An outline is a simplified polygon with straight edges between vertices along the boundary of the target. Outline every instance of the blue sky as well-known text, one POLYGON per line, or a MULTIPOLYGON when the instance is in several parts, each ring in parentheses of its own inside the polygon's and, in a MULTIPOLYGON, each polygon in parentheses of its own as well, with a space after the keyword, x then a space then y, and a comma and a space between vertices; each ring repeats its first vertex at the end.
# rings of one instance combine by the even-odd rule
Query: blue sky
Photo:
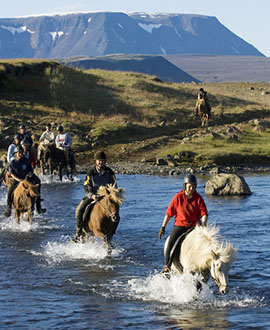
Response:
POLYGON ((125 0, 43 0, 39 1, 35 0, 2 0, 0 13, 0 17, 10 17, 27 16, 39 14, 45 14, 75 12, 106 11, 134 12, 152 12, 175 13, 200 14, 217 17, 218 20, 230 30, 255 47, 265 55, 270 57, 270 20, 269 16, 270 10, 270 0, 186 0, 125 0))

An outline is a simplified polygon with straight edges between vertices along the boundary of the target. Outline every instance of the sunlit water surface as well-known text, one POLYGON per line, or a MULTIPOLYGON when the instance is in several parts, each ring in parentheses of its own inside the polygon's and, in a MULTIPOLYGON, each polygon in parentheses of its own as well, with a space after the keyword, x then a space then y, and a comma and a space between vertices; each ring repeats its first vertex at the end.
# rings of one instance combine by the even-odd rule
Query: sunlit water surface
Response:
MULTIPOLYGON (((1 251, 0 288, 0 329, 117 329, 132 328, 139 329, 270 329, 269 311, 270 303, 270 251, 269 216, 270 176, 264 175, 244 176, 254 194, 244 198, 227 198, 205 197, 209 212, 209 223, 219 224, 221 234, 238 248, 238 258, 230 270, 230 292, 225 296, 221 296, 212 280, 197 294, 192 276, 173 275, 170 280, 160 274, 163 264, 163 241, 158 240, 158 233, 167 207, 174 194, 181 189, 183 177, 164 177, 140 175, 118 175, 118 186, 126 189, 126 200, 121 209, 121 220, 116 234, 113 239, 113 250, 109 257, 102 241, 94 239, 84 244, 71 242, 75 229, 75 210, 83 195, 83 176, 79 176, 72 183, 65 179, 63 183, 47 177, 42 178, 42 195, 47 212, 42 215, 35 215, 31 226, 24 221, 17 225, 14 217, 7 219, 0 215, 0 245, 1 251)), ((4 211, 6 198, 6 188, 0 187, 0 212, 4 211)), ((200 177, 198 190, 204 197, 204 185, 207 178, 200 177)), ((172 230, 173 220, 166 228, 166 235, 172 230)))

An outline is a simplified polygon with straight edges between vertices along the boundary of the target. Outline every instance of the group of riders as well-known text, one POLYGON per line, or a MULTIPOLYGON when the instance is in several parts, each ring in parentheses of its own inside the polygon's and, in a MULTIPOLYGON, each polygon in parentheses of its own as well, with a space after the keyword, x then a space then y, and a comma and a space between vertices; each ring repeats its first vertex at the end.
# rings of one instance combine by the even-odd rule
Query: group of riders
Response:
MULTIPOLYGON (((41 183, 39 178, 36 173, 37 160, 39 160, 39 151, 36 159, 35 153, 32 147, 33 145, 33 141, 30 133, 26 129, 25 124, 21 124, 19 128, 19 132, 14 136, 12 144, 8 147, 7 156, 7 166, 5 166, 0 174, 0 185, 8 173, 9 181, 7 199, 7 206, 4 215, 8 218, 11 214, 13 199, 13 194, 20 181, 26 178, 35 184, 39 184, 39 195, 36 200, 36 209, 38 213, 45 213, 46 209, 41 207, 40 186, 41 183)), ((40 142, 40 146, 39 150, 55 142, 56 148, 63 150, 68 164, 70 162, 70 158, 74 157, 71 147, 72 143, 72 139, 69 134, 64 132, 63 126, 58 126, 57 131, 58 133, 56 137, 54 133, 51 129, 51 125, 50 123, 46 125, 46 129, 42 134, 39 141, 40 142)))
MULTIPOLYGON (((208 214, 206 206, 203 197, 196 192, 197 182, 196 177, 192 174, 188 174, 184 179, 184 186, 182 190, 174 196, 166 212, 159 234, 160 240, 165 233, 165 228, 171 218, 175 216, 174 226, 170 237, 165 255, 165 265, 163 269, 164 273, 170 272, 172 261, 171 253, 176 242, 188 232, 197 225, 206 225, 208 214)), ((13 193, 19 182, 28 176, 31 177, 32 182, 40 184, 40 180, 34 172, 36 161, 32 148, 33 142, 30 134, 26 131, 26 127, 22 123, 19 133, 15 135, 13 143, 9 146, 7 156, 8 167, 5 168, 0 175, 0 183, 2 182, 6 171, 8 171, 11 177, 11 183, 8 188, 7 207, 4 214, 7 218, 11 215, 12 199, 13 193)), ((84 223, 88 217, 93 206, 100 198, 97 193, 99 186, 105 186, 108 184, 117 185, 115 175, 112 169, 106 165, 107 158, 104 151, 99 151, 94 154, 95 165, 87 172, 84 184, 84 189, 85 195, 82 200, 76 216, 76 233, 74 239, 75 242, 79 241, 83 234, 84 223)), ((72 140, 71 136, 65 132, 62 126, 57 126, 57 137, 51 129, 51 124, 47 124, 46 129, 42 134, 39 141, 41 149, 44 148, 50 144, 55 143, 56 147, 64 151, 67 162, 70 162, 70 158, 74 157, 72 150, 71 151, 72 140)), ((207 105, 210 113, 211 109, 208 100, 207 92, 201 88, 198 96, 198 100, 203 99, 207 105)), ((36 201, 36 208, 38 213, 43 213, 47 210, 41 207, 41 198, 39 195, 36 201)))

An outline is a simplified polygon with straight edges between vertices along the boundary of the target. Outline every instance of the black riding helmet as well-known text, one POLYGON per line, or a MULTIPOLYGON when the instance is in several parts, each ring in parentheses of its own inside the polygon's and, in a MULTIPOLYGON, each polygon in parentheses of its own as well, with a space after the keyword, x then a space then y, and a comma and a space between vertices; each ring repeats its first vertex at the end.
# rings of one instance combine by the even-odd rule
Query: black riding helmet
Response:
POLYGON ((96 152, 94 156, 94 160, 102 160, 106 161, 106 155, 104 151, 100 151, 96 152))
POLYGON ((62 127, 61 125, 57 127, 57 131, 62 132, 64 131, 63 125, 62 127))
POLYGON ((26 139, 24 139, 20 142, 21 146, 23 145, 27 145, 29 148, 29 144, 26 139))
POLYGON ((197 185, 197 180, 195 176, 196 175, 190 174, 189 174, 185 176, 184 181, 184 186, 185 188, 185 184, 189 183, 197 185))
POLYGON ((20 134, 16 134, 15 136, 14 134, 14 140, 17 139, 17 140, 21 140, 21 135, 20 134))

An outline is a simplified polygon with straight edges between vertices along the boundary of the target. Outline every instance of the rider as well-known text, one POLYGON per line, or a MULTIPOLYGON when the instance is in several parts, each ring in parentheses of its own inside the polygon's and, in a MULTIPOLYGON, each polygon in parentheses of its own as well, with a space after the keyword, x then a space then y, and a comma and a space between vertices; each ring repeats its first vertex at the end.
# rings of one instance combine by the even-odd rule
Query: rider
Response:
POLYGON ((172 200, 166 212, 163 222, 162 226, 159 233, 160 240, 164 234, 165 236, 165 228, 171 218, 175 216, 175 220, 174 225, 168 244, 165 254, 165 265, 162 272, 169 272, 171 264, 170 257, 170 253, 173 246, 177 239, 191 228, 195 227, 198 224, 206 225, 207 221, 208 214, 206 206, 203 198, 200 194, 196 192, 197 180, 195 176, 189 173, 184 179, 184 189, 177 193, 172 200), (199 220, 202 219, 202 222, 199 220))
MULTIPOLYGON (((15 189, 21 180, 24 180, 27 174, 32 176, 34 182, 40 185, 40 181, 38 177, 34 173, 33 175, 33 170, 30 163, 30 160, 25 157, 23 148, 21 146, 17 146, 15 150, 16 158, 11 161, 9 167, 9 171, 11 175, 12 179, 11 180, 11 184, 8 190, 7 201, 7 207, 4 213, 5 216, 8 217, 11 215, 11 210, 13 198, 13 193, 15 189)), ((41 207, 41 199, 39 195, 36 201, 36 205, 38 213, 43 213, 47 210, 41 207)))
POLYGON ((20 134, 17 134, 14 136, 13 143, 9 145, 7 153, 7 166, 4 167, 0 174, 0 186, 2 182, 4 178, 4 176, 5 174, 8 169, 9 164, 11 161, 11 160, 16 158, 15 154, 14 153, 15 148, 20 145, 20 138, 21 138, 20 134))
POLYGON ((22 140, 26 140, 28 144, 30 150, 32 148, 33 142, 32 138, 30 133, 26 131, 26 127, 25 124, 21 124, 19 128, 19 133, 21 141, 22 140))
POLYGON ((30 163, 33 169, 36 167, 36 162, 34 153, 30 150, 29 151, 29 146, 27 140, 25 139, 23 139, 20 144, 21 144, 22 147, 24 151, 24 156, 30 160, 30 163))
POLYGON ((207 91, 206 91, 202 88, 200 88, 198 95, 198 100, 196 104, 196 117, 198 114, 199 105, 198 101, 203 99, 204 100, 207 107, 208 108, 209 116, 211 115, 211 107, 209 103, 209 100, 207 91))
POLYGON ((72 163, 73 165, 74 161, 74 156, 72 150, 71 151, 72 140, 71 136, 67 133, 64 132, 64 128, 61 125, 57 127, 57 129, 58 133, 55 139, 56 147, 64 151, 67 164, 72 163))
POLYGON ((43 145, 47 145, 54 142, 55 140, 55 135, 53 131, 51 130, 51 126, 52 127, 50 123, 49 122, 46 126, 46 129, 42 134, 39 140, 40 143, 43 147, 43 145))
POLYGON ((94 158, 95 162, 95 166, 90 169, 87 174, 84 184, 85 197, 83 198, 83 202, 80 207, 77 213, 76 222, 77 220, 76 229, 76 235, 74 239, 76 242, 82 234, 83 222, 83 215, 85 210, 88 205, 92 203, 97 201, 99 197, 98 197, 97 193, 99 186, 104 186, 108 184, 116 184, 116 178, 113 170, 106 166, 106 155, 104 151, 99 151, 95 153, 94 158))

